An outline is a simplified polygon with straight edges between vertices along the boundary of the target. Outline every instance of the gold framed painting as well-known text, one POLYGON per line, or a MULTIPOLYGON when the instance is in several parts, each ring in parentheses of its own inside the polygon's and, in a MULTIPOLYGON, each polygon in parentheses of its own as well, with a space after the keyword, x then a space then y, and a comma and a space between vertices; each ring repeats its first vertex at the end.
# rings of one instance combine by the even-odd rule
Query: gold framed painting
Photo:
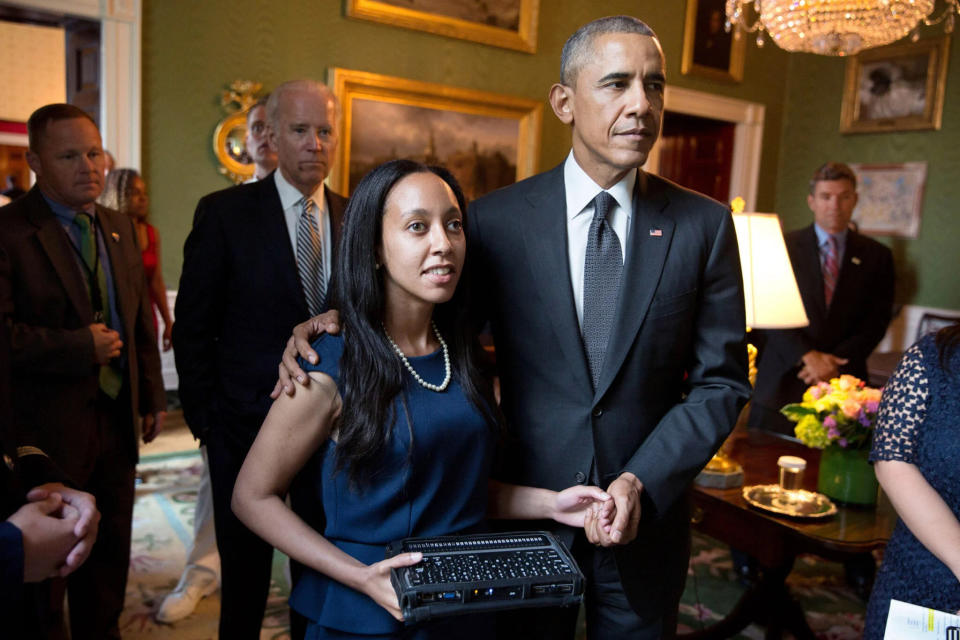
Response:
POLYGON ((725 28, 726 17, 725 8, 725 0, 687 0, 681 70, 683 74, 698 75, 719 80, 741 82, 743 78, 745 51, 745 39, 741 30, 736 26, 728 33, 725 28))
POLYGON ((338 151, 329 179, 331 188, 345 195, 351 193, 358 182, 369 170, 388 160, 406 158, 445 166, 456 176, 468 198, 474 198, 536 173, 543 108, 539 101, 517 97, 334 67, 329 73, 329 85, 341 100, 342 110, 338 151))
POLYGON ((453 37, 531 53, 536 51, 539 0, 346 0, 346 15, 350 17, 453 37))
POLYGON ((949 36, 934 38, 866 50, 849 59, 847 63, 841 114, 841 133, 864 133, 940 129, 941 125, 949 51, 949 36))

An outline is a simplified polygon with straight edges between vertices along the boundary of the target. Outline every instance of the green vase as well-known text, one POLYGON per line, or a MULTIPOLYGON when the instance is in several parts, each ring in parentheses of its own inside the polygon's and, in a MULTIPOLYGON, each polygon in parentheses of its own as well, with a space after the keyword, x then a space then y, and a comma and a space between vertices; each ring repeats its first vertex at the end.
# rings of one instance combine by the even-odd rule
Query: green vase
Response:
POLYGON ((836 446, 829 446, 822 451, 818 480, 818 491, 838 502, 857 505, 872 505, 876 503, 878 488, 878 483, 872 466, 868 461, 869 449, 847 449, 836 446))

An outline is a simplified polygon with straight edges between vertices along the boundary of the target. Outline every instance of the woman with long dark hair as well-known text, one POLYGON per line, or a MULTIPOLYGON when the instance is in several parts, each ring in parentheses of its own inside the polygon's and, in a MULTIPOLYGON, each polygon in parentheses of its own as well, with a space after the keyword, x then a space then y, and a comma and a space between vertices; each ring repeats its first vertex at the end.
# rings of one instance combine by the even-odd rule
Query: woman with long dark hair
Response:
POLYGON ((931 608, 953 612, 960 610, 960 322, 923 337, 907 351, 884 390, 871 455, 878 479, 900 517, 885 553, 868 606, 864 637, 868 639, 883 639, 891 598, 931 608))
POLYGON ((235 513, 251 530, 307 567, 289 602, 312 621, 307 638, 379 637, 388 638, 490 637, 488 619, 439 621, 404 629, 397 599, 389 580, 390 568, 418 563, 420 554, 404 554, 384 561, 385 544, 410 536, 433 536, 482 530, 486 517, 553 518, 568 525, 583 526, 586 512, 613 508, 600 488, 576 486, 561 492, 487 482, 500 421, 490 388, 474 365, 474 337, 469 334, 457 285, 465 266, 465 200, 454 178, 445 170, 399 159, 378 167, 362 179, 348 204, 335 271, 334 295, 342 314, 342 335, 323 335, 313 344, 319 362, 304 366, 314 382, 292 397, 283 395, 274 403, 241 470, 232 500, 235 513), (283 497, 297 473, 297 483, 313 483, 326 516, 323 535, 285 506, 283 497))

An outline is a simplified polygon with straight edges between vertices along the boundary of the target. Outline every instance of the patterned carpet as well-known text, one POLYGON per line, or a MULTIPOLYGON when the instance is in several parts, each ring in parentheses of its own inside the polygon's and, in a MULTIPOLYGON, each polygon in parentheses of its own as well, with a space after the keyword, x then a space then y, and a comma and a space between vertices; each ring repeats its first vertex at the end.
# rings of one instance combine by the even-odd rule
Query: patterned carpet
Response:
MULTIPOLYGON (((220 597, 215 594, 203 600, 193 615, 174 625, 159 624, 153 618, 153 614, 165 594, 176 585, 185 560, 185 551, 192 537, 194 506, 202 461, 197 451, 144 457, 138 470, 143 482, 138 485, 133 527, 133 545, 125 609, 121 621, 123 636, 128 640, 205 640, 215 638, 220 597)), ((860 638, 865 606, 845 584, 842 565, 810 556, 799 558, 788 582, 792 593, 800 601, 809 622, 819 638, 833 640, 860 638)), ((735 581, 729 549, 709 538, 695 533, 689 575, 680 611, 680 632, 695 630, 720 619, 733 607, 744 588, 735 581)), ((274 559, 274 569, 267 612, 261 632, 261 640, 281 640, 289 637, 286 604, 289 586, 283 570, 284 558, 277 552, 274 559)), ((763 638, 763 628, 752 624, 737 638, 763 638)))
MULTIPOLYGON (((193 515, 202 464, 198 449, 187 452, 144 457, 138 468, 138 477, 143 480, 137 486, 133 525, 131 559, 125 607, 120 624, 123 637, 128 640, 210 640, 216 638, 219 609, 219 592, 202 600, 192 616, 172 625, 158 623, 152 616, 165 595, 175 587, 179 579, 193 534, 193 515)), ((261 640, 281 640, 289 638, 287 599, 290 588, 284 572, 285 557, 275 552, 273 574, 265 619, 261 631, 261 640)))

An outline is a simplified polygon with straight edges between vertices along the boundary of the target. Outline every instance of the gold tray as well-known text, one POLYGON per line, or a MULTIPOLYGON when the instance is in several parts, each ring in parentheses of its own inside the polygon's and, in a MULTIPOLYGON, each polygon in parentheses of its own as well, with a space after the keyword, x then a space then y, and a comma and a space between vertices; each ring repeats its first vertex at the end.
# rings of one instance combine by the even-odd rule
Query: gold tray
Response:
POLYGON ((786 499, 778 484, 763 485, 745 486, 742 491, 743 498, 751 505, 762 510, 781 515, 800 518, 822 518, 834 515, 838 510, 831 500, 822 494, 805 490, 790 492, 796 495, 795 501, 786 499))

